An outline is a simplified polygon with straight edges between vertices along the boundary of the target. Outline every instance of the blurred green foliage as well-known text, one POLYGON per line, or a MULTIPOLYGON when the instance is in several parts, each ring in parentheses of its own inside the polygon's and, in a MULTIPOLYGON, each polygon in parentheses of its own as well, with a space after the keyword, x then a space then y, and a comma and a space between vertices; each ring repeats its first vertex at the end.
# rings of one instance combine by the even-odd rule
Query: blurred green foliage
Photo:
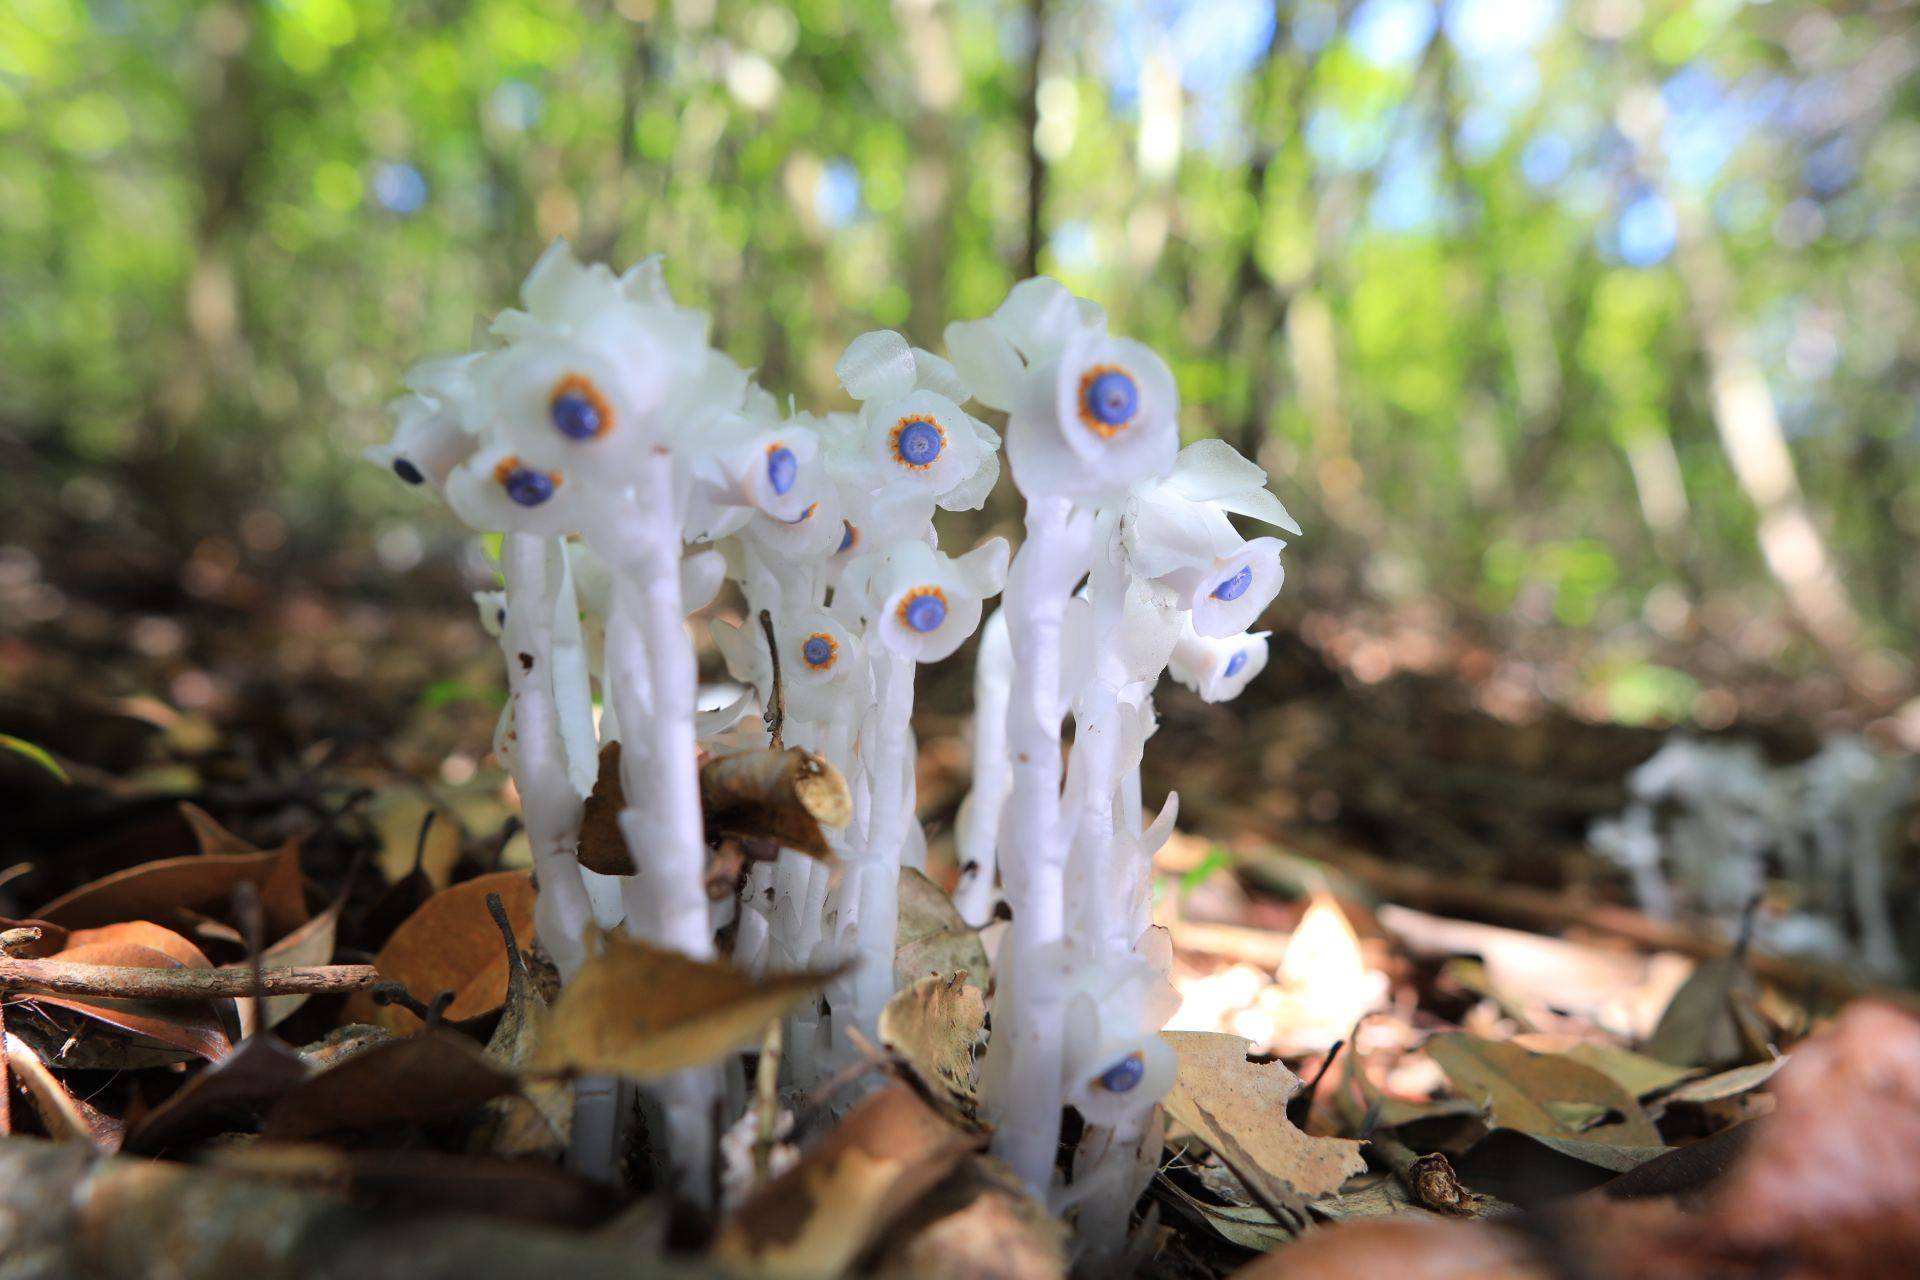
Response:
MULTIPOLYGON (((1920 368, 1920 128, 1914 23, 1894 7, 1695 0, 1311 0, 1274 9, 1251 0, 633 0, 566 5, 538 0, 5 0, 0 12, 0 436, 32 459, 0 481, 9 505, 62 501, 76 520, 105 515, 78 479, 116 472, 185 539, 266 508, 310 547, 407 522, 453 536, 356 454, 384 434, 383 404, 412 360, 465 346, 553 235, 621 264, 658 251, 679 294, 711 308, 721 344, 805 404, 838 403, 830 366, 846 339, 881 324, 936 346, 945 320, 982 313, 1036 259, 1170 356, 1186 399, 1185 428, 1255 450, 1310 533, 1310 556, 1376 596, 1436 595, 1494 614, 1603 632, 1672 617, 1717 591, 1765 609, 1792 595, 1793 549, 1764 557, 1755 534, 1782 501, 1806 513, 1868 635, 1910 645, 1920 613, 1920 447, 1913 391, 1920 368), (1735 454, 1773 432, 1794 464, 1785 500, 1735 454), (1761 409, 1738 393, 1741 368, 1760 371, 1761 409), (1028 194, 1038 191, 1041 243, 1029 246, 1028 194)), ((1661 711, 1687 691, 1655 669, 1617 681, 1624 712, 1661 711)))

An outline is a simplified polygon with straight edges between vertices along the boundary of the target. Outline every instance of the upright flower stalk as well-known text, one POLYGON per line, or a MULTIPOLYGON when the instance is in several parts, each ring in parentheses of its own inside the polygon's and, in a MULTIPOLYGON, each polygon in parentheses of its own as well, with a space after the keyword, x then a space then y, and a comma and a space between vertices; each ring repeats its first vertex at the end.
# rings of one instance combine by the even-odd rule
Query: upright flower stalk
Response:
MULTIPOLYGON (((483 621, 501 640, 511 695, 495 741, 521 795, 539 884, 536 937, 570 978, 609 926, 704 961, 721 958, 715 931, 731 924, 729 961, 756 972, 846 962, 824 999, 788 1016, 783 1064, 789 1086, 811 1087, 856 1055, 894 993, 901 872, 924 864, 927 842, 916 818, 913 717, 918 667, 950 657, 979 627, 988 599, 1006 593, 979 646, 973 787, 959 818, 957 908, 978 926, 1006 907, 1012 924, 991 975, 993 1031, 982 1076, 997 1151, 1029 1186, 1075 1217, 1088 1259, 1111 1260, 1158 1151, 1157 1103, 1174 1079, 1173 1055, 1157 1034, 1174 1007, 1168 940, 1149 920, 1150 860, 1172 830, 1177 796, 1148 824, 1138 772, 1164 670, 1212 702, 1236 696, 1266 663, 1265 634, 1248 631, 1283 583, 1279 538, 1242 536, 1230 516, 1297 530, 1257 467, 1217 440, 1179 448, 1177 393, 1167 364, 1144 345, 1108 334, 1104 312, 1046 278, 1019 283, 990 318, 948 326, 949 361, 884 330, 857 337, 835 368, 855 411, 787 412, 708 342, 706 317, 675 305, 652 259, 619 276, 555 244, 476 353, 417 366, 395 411, 395 437, 369 455, 407 482, 436 491, 474 529, 502 534, 503 593, 481 595, 483 621), (711 634, 728 668, 775 716, 783 742, 819 753, 849 781, 852 823, 827 835, 830 860, 788 849, 747 872, 737 901, 709 902, 699 752, 767 744, 768 732, 734 708, 701 714, 689 615, 710 603, 726 578, 746 600, 744 624, 715 620, 711 634), (999 477, 1000 436, 963 407, 971 400, 1007 414, 1007 457, 1027 509, 1017 555, 998 537, 956 556, 940 550, 934 512, 980 508, 999 477), (631 876, 605 877, 578 865, 579 824, 603 746, 617 740, 631 876), (1070 1184, 1056 1175, 1064 1106, 1085 1120, 1070 1184)), ((724 1076, 718 1064, 649 1085, 672 1184, 702 1199, 710 1187, 724 1076)), ((605 1105, 589 1126, 610 1160, 613 1107, 605 1105)))

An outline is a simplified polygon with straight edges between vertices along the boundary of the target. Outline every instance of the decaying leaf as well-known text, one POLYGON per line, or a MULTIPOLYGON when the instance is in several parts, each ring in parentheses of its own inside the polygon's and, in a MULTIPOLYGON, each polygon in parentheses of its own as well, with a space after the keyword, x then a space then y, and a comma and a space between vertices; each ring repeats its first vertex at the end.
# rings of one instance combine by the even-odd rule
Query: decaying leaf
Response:
POLYGON ((845 1274, 894 1221, 949 1175, 984 1139, 966 1136, 945 1122, 904 1084, 888 1084, 853 1110, 791 1169, 752 1194, 723 1224, 715 1246, 715 1257, 724 1266, 743 1275, 774 1280, 825 1280, 845 1274))
POLYGON ((1164 1104, 1168 1115, 1215 1151, 1253 1191, 1279 1203, 1296 1203, 1335 1193, 1347 1177, 1366 1169, 1359 1142, 1344 1139, 1310 1137, 1287 1119, 1286 1104, 1302 1087, 1299 1079, 1280 1062, 1256 1063, 1248 1060, 1249 1042, 1237 1036, 1202 1032, 1162 1032, 1162 1037, 1179 1055, 1178 1077, 1164 1104))
POLYGON ((249 1127, 256 1118, 306 1079, 309 1071, 296 1052, 271 1037, 253 1035, 241 1042, 232 1053, 207 1067, 132 1127, 127 1140, 127 1150, 149 1154, 190 1145, 227 1130, 249 1127))
POLYGON ((49 1134, 57 1140, 84 1141, 100 1151, 110 1153, 120 1148, 124 1135, 124 1125, 72 1094, 31 1045, 9 1032, 0 1032, 4 1037, 5 1059, 11 1075, 17 1079, 49 1134))
POLYGON ((986 1010, 981 990, 967 981, 968 974, 957 971, 949 975, 929 975, 893 995, 878 1018, 877 1033, 882 1044, 900 1056, 927 1089, 952 1098, 970 1114, 975 1100, 973 1049, 984 1033, 986 1010))
POLYGON ((988 1156, 969 1156, 898 1222, 875 1251, 879 1275, 887 1280, 1058 1280, 1066 1274, 1068 1256, 1066 1228, 1024 1187, 1008 1167, 988 1156))
MULTIPOLYGON (((531 937, 536 892, 528 873, 505 870, 464 881, 434 895, 399 927, 375 957, 375 966, 385 978, 401 983, 420 1003, 429 1004, 444 991, 456 993, 444 1016, 450 1021, 462 1021, 497 1010, 505 1000, 509 978, 508 963, 485 902, 488 893, 500 894, 517 934, 531 937)), ((413 1013, 396 1005, 380 1006, 364 991, 350 999, 345 1010, 348 1019, 381 1025, 397 1032, 408 1032, 422 1025, 413 1013)))
MULTIPOLYGON (((533 1080, 523 1083, 523 1095, 502 1097, 488 1104, 489 1122, 475 1140, 495 1155, 514 1156, 537 1154, 556 1155, 564 1148, 572 1127, 573 1090, 564 1082, 533 1080)), ((496 896, 489 899, 489 910, 502 934, 501 944, 509 966, 508 988, 501 1015, 486 1048, 486 1057, 506 1072, 520 1072, 531 1063, 545 1029, 548 1006, 528 968, 501 901, 496 896)))
POLYGON ((1598 1070, 1565 1056, 1533 1053, 1512 1044, 1487 1040, 1463 1033, 1450 1033, 1430 1038, 1425 1048, 1462 1096, 1486 1102, 1493 1124, 1531 1134, 1590 1142, 1606 1142, 1639 1147, 1662 1147, 1657 1130, 1631 1094, 1598 1070))
POLYGON ((1742 957, 1730 955, 1703 963, 1672 998, 1644 1048, 1654 1058, 1684 1066, 1722 1067, 1766 1057, 1766 1036, 1757 1011, 1758 988, 1742 957))
POLYGON ((852 803, 846 780, 830 762, 816 753, 795 747, 782 750, 760 749, 713 757, 701 767, 701 794, 709 832, 746 839, 765 839, 817 858, 833 857, 824 829, 843 827, 852 817, 852 803))
POLYGON ((272 1140, 287 1140, 344 1130, 362 1130, 394 1123, 430 1122, 460 1118, 492 1099, 515 1091, 515 1080, 488 1062, 477 1045, 459 1035, 436 1029, 430 1029, 380 1044, 304 1081, 283 1097, 270 1113, 262 1135, 272 1140))
POLYGON ((919 871, 902 867, 899 876, 895 968, 895 985, 902 988, 930 975, 966 971, 983 991, 991 988, 989 962, 978 931, 967 925, 943 888, 919 871))
MULTIPOLYGON (((845 779, 826 758, 799 748, 765 748, 709 758, 701 765, 700 788, 706 829, 712 834, 750 840, 765 840, 824 860, 833 856, 823 828, 844 826, 852 816, 851 798, 845 779)), ((595 785, 584 806, 578 848, 579 861, 591 870, 612 875, 633 875, 632 859, 617 820, 626 803, 619 773, 620 745, 616 740, 602 747, 595 785)))
POLYGON ((549 1012, 533 1062, 536 1071, 576 1074, 606 1073, 643 1081, 710 1061, 753 1042, 764 1032, 767 1023, 828 983, 838 971, 806 971, 755 978, 730 965, 697 960, 614 933, 605 936, 603 950, 588 961, 562 991, 549 1012))
POLYGON ((204 809, 190 802, 183 801, 178 804, 179 813, 193 832, 200 852, 207 855, 253 854, 263 852, 257 846, 234 834, 204 809))
POLYGON ((136 920, 169 921, 183 911, 225 908, 238 884, 253 884, 260 894, 269 935, 278 937, 296 929, 308 919, 296 850, 290 847, 270 852, 190 855, 148 862, 105 876, 61 896, 33 914, 73 930, 136 920))
MULTIPOLYGON (((1566 1049, 1566 1056, 1597 1070, 1637 1098, 1643 1098, 1669 1088, 1698 1073, 1696 1068, 1675 1065, 1614 1045, 1598 1041, 1583 1041, 1566 1049)), ((1539 1049, 1539 1045, 1528 1043, 1523 1047, 1539 1049)))
POLYGON ((1398 1215, 1343 1224, 1338 1229, 1312 1232, 1235 1272, 1233 1280, 1358 1280, 1375 1277, 1398 1277, 1404 1280, 1545 1280, 1546 1273, 1533 1265, 1521 1236, 1475 1223, 1442 1218, 1398 1215))
POLYGON ((1688 1081, 1662 1095, 1661 1102, 1700 1105, 1731 1098, 1755 1089, 1768 1082, 1788 1059, 1783 1056, 1762 1062, 1734 1068, 1709 1076, 1688 1081))
MULTIPOLYGON (((85 1058, 57 1052, 52 1055, 61 1066, 131 1068, 168 1062, 190 1055, 214 1061, 232 1051, 221 1009, 231 1010, 231 1001, 181 1002, 38 994, 29 998, 37 1008, 66 1010, 125 1034, 117 1043, 88 1046, 92 1051, 85 1058)), ((211 963, 197 947, 178 933, 147 921, 126 921, 96 928, 72 930, 54 959, 84 964, 167 969, 180 968, 211 969, 211 963)), ((23 1020, 21 1032, 38 1041, 23 1020)))
MULTIPOLYGON (((335 902, 301 926, 267 947, 261 954, 262 967, 317 966, 328 964, 334 957, 340 918, 345 904, 344 899, 335 902)), ((277 1026, 312 998, 304 993, 238 1002, 242 1035, 252 1036, 262 1029, 277 1026)))

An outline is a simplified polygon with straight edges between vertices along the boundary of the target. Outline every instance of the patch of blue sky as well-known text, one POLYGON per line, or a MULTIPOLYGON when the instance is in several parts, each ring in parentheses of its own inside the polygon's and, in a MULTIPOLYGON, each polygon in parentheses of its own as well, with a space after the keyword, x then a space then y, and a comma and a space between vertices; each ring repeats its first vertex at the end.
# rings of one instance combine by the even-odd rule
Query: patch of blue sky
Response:
POLYGON ((1403 69, 1414 65, 1433 37, 1438 26, 1438 13, 1432 0, 1362 0, 1349 23, 1348 38, 1357 54, 1369 63, 1384 69, 1403 69))
POLYGON ((1640 268, 1653 267, 1665 261, 1673 251, 1677 237, 1677 219, 1671 203, 1655 192, 1640 192, 1622 208, 1610 231, 1613 251, 1625 265, 1640 268))
POLYGON ((1363 120, 1353 118, 1337 106, 1321 104, 1310 113, 1304 133, 1306 145, 1315 158, 1330 168, 1352 171, 1368 169, 1379 163, 1385 148, 1387 121, 1385 116, 1375 115, 1363 120))
POLYGON ((1052 231, 1048 238, 1048 247, 1055 262, 1062 270, 1070 272, 1088 272, 1101 264, 1097 237, 1091 225, 1084 220, 1075 219, 1063 222, 1052 231))
POLYGON ((1551 30, 1561 14, 1558 0, 1454 0, 1446 6, 1442 24, 1450 41, 1465 59, 1504 62, 1530 55, 1551 30))
POLYGON ((371 185, 375 200, 388 211, 404 217, 417 212, 427 203, 429 191, 425 178, 415 166, 403 162, 387 162, 376 167, 371 185))
POLYGON ((1263 60, 1272 44, 1277 24, 1276 6, 1269 0, 1105 0, 1109 36, 1101 61, 1115 108, 1131 110, 1137 103, 1141 67, 1150 56, 1169 55, 1185 89, 1204 97, 1232 93, 1263 60))
POLYGON ((1521 149, 1519 160, 1522 177, 1537 190, 1550 188, 1561 182, 1571 170, 1575 156, 1573 143, 1565 134, 1556 130, 1543 130, 1533 135, 1521 149))
POLYGON ((853 164, 843 159, 835 159, 823 165, 814 193, 814 212, 821 224, 831 230, 848 226, 858 215, 861 207, 861 181, 858 171, 853 164))

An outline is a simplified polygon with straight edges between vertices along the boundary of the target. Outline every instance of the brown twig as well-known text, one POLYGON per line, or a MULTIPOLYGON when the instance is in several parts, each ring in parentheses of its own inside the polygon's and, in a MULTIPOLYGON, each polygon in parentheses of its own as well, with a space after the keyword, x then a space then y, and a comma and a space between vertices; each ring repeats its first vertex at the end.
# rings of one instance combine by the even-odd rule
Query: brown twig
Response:
POLYGON ((249 965, 204 969, 98 965, 58 960, 0 957, 0 991, 84 997, 159 1000, 200 1000, 229 997, 346 993, 372 987, 380 978, 372 965, 339 965, 261 969, 257 975, 249 965))
POLYGON ((775 631, 769 609, 761 609, 759 619, 766 637, 771 664, 772 680, 772 701, 763 715, 769 729, 772 747, 776 750, 783 749, 782 733, 784 722, 784 694, 778 648, 775 631))

